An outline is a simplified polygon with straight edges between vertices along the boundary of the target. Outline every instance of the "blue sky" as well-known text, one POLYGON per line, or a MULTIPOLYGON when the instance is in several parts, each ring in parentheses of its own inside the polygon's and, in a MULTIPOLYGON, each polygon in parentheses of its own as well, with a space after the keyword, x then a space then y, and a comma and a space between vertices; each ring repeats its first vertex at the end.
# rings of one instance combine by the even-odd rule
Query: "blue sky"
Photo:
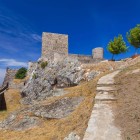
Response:
MULTIPOLYGON (((4 73, 6 67, 16 67, 27 66, 28 59, 34 61, 40 57, 41 53, 41 40, 42 32, 46 32, 63 33, 69 35, 69 53, 84 54, 91 54, 92 48, 99 47, 104 47, 105 49, 105 58, 109 59, 112 55, 106 51, 106 48, 109 41, 119 34, 122 34, 126 42, 126 32, 131 28, 140 23, 140 11, 139 13, 140 1, 138 0, 0 0, 0 75, 1 83, 4 73)), ((130 46, 130 50, 127 54, 117 56, 116 59, 124 58, 129 57, 134 53, 134 49, 127 43, 128 46, 130 46)))

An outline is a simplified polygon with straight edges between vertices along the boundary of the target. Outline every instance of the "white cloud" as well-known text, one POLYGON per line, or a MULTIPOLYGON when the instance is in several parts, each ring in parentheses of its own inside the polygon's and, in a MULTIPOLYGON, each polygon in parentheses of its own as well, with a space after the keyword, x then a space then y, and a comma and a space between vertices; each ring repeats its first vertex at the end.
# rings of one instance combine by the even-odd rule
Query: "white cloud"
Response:
POLYGON ((36 34, 31 34, 32 38, 37 41, 40 42, 41 42, 41 36, 40 36, 36 34))
POLYGON ((2 84, 5 76, 6 70, 4 69, 0 69, 0 87, 2 84))
POLYGON ((18 61, 14 59, 8 59, 2 58, 4 59, 0 59, 0 63, 1 61, 2 65, 7 66, 13 66, 17 67, 22 66, 23 67, 27 67, 27 63, 25 62, 18 61))

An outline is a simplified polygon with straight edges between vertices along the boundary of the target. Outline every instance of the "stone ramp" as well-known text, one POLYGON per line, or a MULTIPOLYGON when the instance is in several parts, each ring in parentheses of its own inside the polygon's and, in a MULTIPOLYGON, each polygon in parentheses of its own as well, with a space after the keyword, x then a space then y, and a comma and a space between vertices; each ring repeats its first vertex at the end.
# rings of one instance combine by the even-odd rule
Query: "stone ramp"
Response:
POLYGON ((97 89, 97 93, 95 99, 95 104, 92 111, 90 119, 88 123, 88 127, 85 133, 83 140, 121 140, 121 134, 120 129, 115 126, 114 123, 114 118, 112 110, 112 102, 114 107, 116 99, 111 92, 111 91, 116 90, 113 86, 113 84, 115 84, 114 78, 119 72, 120 71, 116 71, 114 72, 106 75, 99 79, 97 89))

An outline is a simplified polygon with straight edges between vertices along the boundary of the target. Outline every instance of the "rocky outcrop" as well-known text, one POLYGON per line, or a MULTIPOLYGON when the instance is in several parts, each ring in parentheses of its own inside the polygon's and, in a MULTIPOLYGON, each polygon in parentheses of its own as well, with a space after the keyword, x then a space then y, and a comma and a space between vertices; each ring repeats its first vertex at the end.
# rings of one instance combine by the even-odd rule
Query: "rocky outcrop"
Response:
POLYGON ((33 107, 33 110, 35 111, 33 111, 36 116, 46 118, 51 118, 58 119, 63 118, 67 116, 72 112, 73 112, 76 107, 80 104, 83 99, 83 97, 74 97, 72 98, 64 98, 57 101, 51 104, 47 105, 40 105, 42 106, 33 107))
POLYGON ((40 124, 41 124, 42 121, 37 117, 33 116, 31 116, 29 115, 30 111, 30 109, 28 108, 26 109, 22 109, 15 112, 14 112, 7 117, 4 121, 0 122, 0 129, 16 130, 24 130, 35 127, 36 126, 40 124))
POLYGON ((81 65, 78 61, 67 58, 67 59, 57 63, 48 63, 48 65, 44 68, 41 67, 42 60, 39 60, 36 68, 33 72, 30 78, 30 79, 22 91, 21 95, 24 97, 22 101, 22 103, 28 104, 32 103, 33 100, 42 100, 48 97, 49 97, 53 96, 53 92, 54 92, 56 88, 62 88, 74 86, 78 85, 83 78, 84 71, 81 67, 81 65))
POLYGON ((7 117, 4 121, 0 122, 0 129, 21 130, 24 130, 35 127, 42 124, 43 123, 43 119, 41 118, 48 119, 60 119, 66 117, 72 113, 76 108, 83 100, 85 98, 81 97, 76 97, 68 98, 69 97, 61 99, 49 104, 41 104, 41 103, 27 107, 23 109, 19 109, 19 110, 14 112, 7 117))

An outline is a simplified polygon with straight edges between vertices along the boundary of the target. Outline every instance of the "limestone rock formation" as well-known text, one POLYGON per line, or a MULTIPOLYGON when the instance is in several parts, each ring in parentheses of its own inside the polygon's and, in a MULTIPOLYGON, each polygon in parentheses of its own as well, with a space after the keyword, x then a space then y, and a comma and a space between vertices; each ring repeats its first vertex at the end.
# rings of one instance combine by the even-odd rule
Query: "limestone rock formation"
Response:
POLYGON ((83 100, 83 97, 73 97, 71 98, 64 98, 49 104, 38 104, 34 105, 21 109, 18 110, 9 115, 4 121, 0 122, 0 129, 20 130, 24 130, 35 127, 42 124, 43 122, 44 121, 40 118, 51 119, 60 119, 65 117, 71 114, 76 108, 83 100))
POLYGON ((34 111, 33 111, 36 116, 46 118, 52 118, 59 119, 67 116, 80 104, 83 99, 83 97, 74 97, 72 98, 67 98, 61 99, 51 104, 47 105, 43 105, 35 107, 33 107, 34 109, 34 111))
POLYGON ((55 63, 49 63, 48 61, 48 65, 44 68, 41 67, 41 65, 42 61, 39 61, 36 68, 33 72, 30 78, 30 79, 22 91, 21 95, 24 97, 22 103, 28 104, 32 102, 34 100, 42 100, 48 97, 49 97, 53 96, 53 92, 54 92, 56 88, 63 88, 78 85, 79 83, 83 78, 84 71, 81 67, 81 63, 76 60, 67 58, 65 60, 55 63))
POLYGON ((41 120, 37 117, 31 116, 33 117, 29 116, 30 109, 26 108, 28 109, 22 109, 15 112, 14 112, 7 117, 4 121, 0 122, 0 129, 4 129, 15 130, 24 130, 35 127, 36 126, 40 124, 41 124, 41 120))

